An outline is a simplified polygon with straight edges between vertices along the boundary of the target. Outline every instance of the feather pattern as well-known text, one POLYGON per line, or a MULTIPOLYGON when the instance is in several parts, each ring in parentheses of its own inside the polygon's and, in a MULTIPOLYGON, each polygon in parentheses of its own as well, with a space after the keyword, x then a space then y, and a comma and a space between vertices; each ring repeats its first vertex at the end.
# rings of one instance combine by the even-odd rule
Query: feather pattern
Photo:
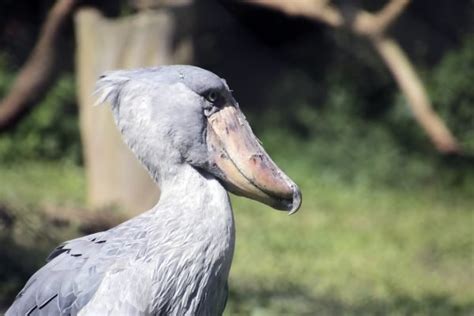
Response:
POLYGON ((161 188, 161 199, 154 208, 109 230, 65 242, 52 251, 45 265, 31 277, 7 312, 7 316, 22 315, 218 315, 222 313, 227 299, 227 280, 234 249, 234 221, 227 192, 219 181, 202 169, 208 158, 203 115, 204 99, 201 94, 208 89, 227 87, 220 77, 199 68, 188 66, 166 66, 154 68, 111 72, 101 76, 97 84, 98 104, 106 101, 111 104, 117 125, 125 140, 161 188))
POLYGON ((234 228, 232 212, 227 193, 217 180, 210 179, 189 166, 182 171, 182 180, 176 184, 180 191, 166 190, 155 208, 110 230, 69 241, 56 248, 49 257, 50 261, 34 275, 29 280, 6 315, 217 315, 222 313, 227 295, 225 289, 234 247, 234 228))

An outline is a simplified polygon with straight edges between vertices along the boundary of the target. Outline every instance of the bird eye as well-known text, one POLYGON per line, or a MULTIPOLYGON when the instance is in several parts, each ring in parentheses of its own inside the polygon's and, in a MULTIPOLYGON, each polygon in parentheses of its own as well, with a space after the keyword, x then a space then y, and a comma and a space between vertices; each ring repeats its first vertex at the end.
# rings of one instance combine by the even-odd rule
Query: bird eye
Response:
POLYGON ((218 97, 218 93, 216 91, 212 90, 208 92, 206 97, 208 101, 213 102, 217 101, 218 97))

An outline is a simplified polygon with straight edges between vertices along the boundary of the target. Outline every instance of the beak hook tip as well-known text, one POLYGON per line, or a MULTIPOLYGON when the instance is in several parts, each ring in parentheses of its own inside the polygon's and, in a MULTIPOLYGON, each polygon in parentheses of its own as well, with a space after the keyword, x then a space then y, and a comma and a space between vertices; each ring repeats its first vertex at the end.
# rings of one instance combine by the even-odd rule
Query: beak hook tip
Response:
POLYGON ((295 183, 293 186, 292 184, 293 190, 293 201, 292 206, 288 213, 288 215, 292 215, 298 211, 302 203, 302 196, 301 192, 299 188, 295 183))

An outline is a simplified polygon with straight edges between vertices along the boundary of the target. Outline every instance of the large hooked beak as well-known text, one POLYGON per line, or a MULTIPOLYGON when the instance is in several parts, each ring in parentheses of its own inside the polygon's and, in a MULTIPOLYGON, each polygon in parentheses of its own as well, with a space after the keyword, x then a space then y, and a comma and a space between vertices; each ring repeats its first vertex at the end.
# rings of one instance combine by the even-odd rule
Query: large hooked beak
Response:
POLYGON ((242 112, 232 105, 227 105, 208 118, 208 126, 207 141, 214 165, 219 169, 220 177, 227 189, 232 192, 264 203, 274 208, 288 211, 291 215, 299 209, 302 200, 301 193, 297 185, 287 176, 282 172, 265 151, 252 131, 242 112))

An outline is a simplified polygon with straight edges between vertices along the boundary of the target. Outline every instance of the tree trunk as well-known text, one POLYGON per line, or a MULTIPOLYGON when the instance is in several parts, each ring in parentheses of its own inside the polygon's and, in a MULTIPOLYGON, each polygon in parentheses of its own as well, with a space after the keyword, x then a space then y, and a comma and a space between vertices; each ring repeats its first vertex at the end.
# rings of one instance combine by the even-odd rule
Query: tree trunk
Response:
POLYGON ((189 37, 176 42, 175 36, 177 24, 171 11, 165 10, 140 12, 132 16, 111 20, 103 17, 96 9, 79 9, 75 17, 77 45, 77 55, 78 95, 80 107, 80 124, 86 169, 88 198, 89 206, 96 208, 113 205, 125 208, 133 214, 149 209, 158 200, 159 190, 145 170, 122 140, 114 123, 109 106, 93 107, 96 98, 92 95, 95 83, 99 75, 108 70, 134 68, 160 65, 174 62, 190 63, 192 52, 189 37))

